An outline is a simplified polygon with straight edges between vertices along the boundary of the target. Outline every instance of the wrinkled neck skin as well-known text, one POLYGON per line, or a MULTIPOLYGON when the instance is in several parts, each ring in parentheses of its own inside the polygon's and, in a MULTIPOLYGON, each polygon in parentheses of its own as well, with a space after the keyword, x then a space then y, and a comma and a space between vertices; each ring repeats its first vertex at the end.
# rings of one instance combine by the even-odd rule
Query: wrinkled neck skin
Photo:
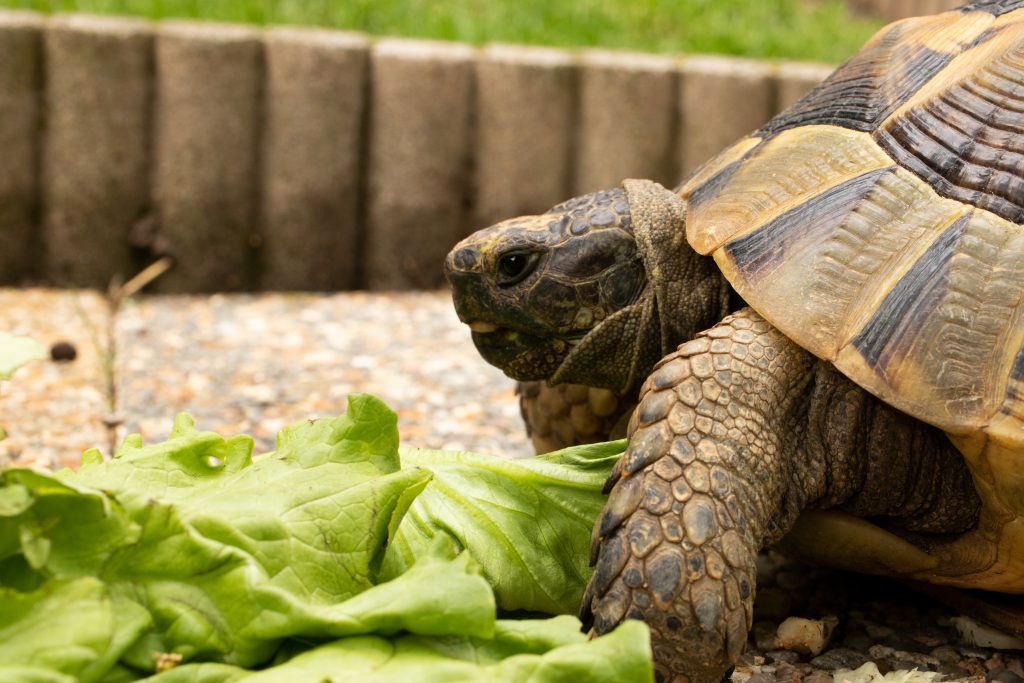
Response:
POLYGON ((569 353, 549 381, 553 384, 574 383, 613 389, 626 396, 635 396, 657 361, 699 332, 712 326, 729 312, 730 287, 711 257, 700 255, 689 246, 685 233, 686 203, 677 195, 654 182, 643 180, 625 180, 623 185, 627 192, 634 232, 647 275, 647 284, 635 302, 608 317, 587 334, 569 353))

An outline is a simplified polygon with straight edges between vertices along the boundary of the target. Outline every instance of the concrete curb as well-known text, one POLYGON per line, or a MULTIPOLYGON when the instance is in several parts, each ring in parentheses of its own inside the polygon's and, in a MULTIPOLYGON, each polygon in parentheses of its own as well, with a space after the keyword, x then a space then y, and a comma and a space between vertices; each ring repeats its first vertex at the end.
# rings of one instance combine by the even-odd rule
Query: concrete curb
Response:
POLYGON ((483 50, 476 64, 476 114, 477 118, 475 180, 473 226, 486 226, 510 217, 544 211, 570 196, 574 147, 573 136, 564 133, 573 130, 576 113, 577 76, 573 56, 563 50, 505 45, 492 45, 483 50))
POLYGON ((465 45, 385 38, 376 44, 372 57, 372 68, 366 237, 366 284, 371 290, 436 288, 442 285, 441 264, 450 246, 466 233, 469 165, 473 137, 471 112, 474 50, 465 45))
POLYGON ((113 275, 130 277, 134 268, 129 238, 132 227, 149 206, 150 120, 152 85, 152 27, 148 22, 69 14, 51 19, 45 32, 46 104, 47 117, 42 159, 43 185, 43 233, 46 245, 45 276, 56 284, 105 287, 113 275))
POLYGON ((0 282, 13 284, 37 278, 64 285, 104 287, 114 275, 128 276, 155 255, 174 255, 175 267, 154 285, 161 292, 438 288, 441 260, 451 245, 469 231, 514 215, 543 211, 575 194, 617 185, 626 177, 647 177, 672 186, 717 151, 763 124, 781 105, 793 102, 829 71, 827 66, 708 57, 494 45, 479 49, 459 44, 400 39, 372 39, 365 35, 314 29, 270 28, 176 21, 155 23, 131 19, 69 15, 48 19, 32 13, 0 10, 0 207, 0 282))
POLYGON ((0 166, 0 245, 0 284, 15 284, 34 274, 38 258, 35 238, 38 189, 37 183, 42 77, 41 63, 43 18, 39 15, 27 12, 0 12, 0 149, 4 150, 0 166))
POLYGON ((774 70, 770 64, 756 61, 714 56, 696 56, 685 59, 682 64, 682 83, 679 106, 682 125, 678 153, 680 177, 685 177, 714 155, 741 137, 754 131, 770 118, 774 112, 775 102, 774 70))
POLYGON ((647 178, 671 186, 677 179, 673 148, 676 133, 678 77, 677 59, 673 57, 588 49, 580 57, 580 98, 576 171, 573 194, 577 195, 619 185, 624 178, 647 178))
POLYGON ((263 75, 261 31, 245 26, 170 21, 159 26, 156 42, 157 88, 154 189, 158 210, 159 229, 176 260, 175 267, 158 282, 159 291, 178 292, 240 291, 252 287, 251 250, 255 245, 258 147, 263 75))
POLYGON ((266 89, 262 150, 262 251, 261 288, 273 290, 311 289, 325 291, 356 288, 361 228, 359 210, 363 128, 365 110, 369 39, 359 34, 307 29, 269 29, 265 39, 266 61, 266 89))

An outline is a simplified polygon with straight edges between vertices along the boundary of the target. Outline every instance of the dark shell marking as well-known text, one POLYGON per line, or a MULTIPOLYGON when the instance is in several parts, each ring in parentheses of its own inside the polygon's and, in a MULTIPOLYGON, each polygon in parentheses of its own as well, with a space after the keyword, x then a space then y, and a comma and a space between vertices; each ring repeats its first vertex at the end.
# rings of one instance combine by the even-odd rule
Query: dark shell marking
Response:
POLYGON ((900 164, 928 182, 940 195, 959 200, 990 211, 1017 224, 1024 223, 1024 45, 1018 39, 1005 51, 973 73, 964 75, 950 74, 951 84, 944 92, 887 121, 874 135, 880 146, 900 164))
POLYGON ((949 266, 972 214, 968 214, 956 221, 931 245, 890 292, 874 315, 852 342, 870 364, 884 375, 891 362, 901 360, 920 334, 923 320, 933 315, 949 286, 949 266))
POLYGON ((876 186, 880 176, 893 172, 891 167, 871 171, 830 189, 779 216, 759 230, 728 244, 727 251, 746 276, 755 281, 774 270, 787 259, 787 248, 794 237, 805 239, 817 232, 823 236, 835 229, 836 222, 841 222, 845 216, 853 211, 876 186))
MULTIPOLYGON (((785 130, 810 125, 832 125, 873 134, 878 144, 899 164, 928 182, 940 195, 972 204, 1018 224, 1024 223, 1024 122, 1024 30, 1018 22, 987 29, 963 45, 945 39, 943 51, 924 45, 927 37, 949 29, 958 12, 938 17, 895 24, 784 113, 765 125, 758 134, 767 138, 785 130), (993 50, 982 65, 972 71, 957 67, 953 60, 974 50, 993 50), (948 86, 905 111, 898 111, 926 86, 947 81, 948 86)), ((1024 2, 996 2, 975 4, 972 11, 985 11, 997 17, 1024 6, 1024 2)))
POLYGON ((983 11, 998 17, 1002 15, 1024 7, 1024 0, 987 0, 966 5, 960 8, 959 12, 966 13, 977 11, 983 11))
POLYGON ((857 53, 823 82, 786 111, 761 128, 761 134, 767 137, 787 129, 808 125, 829 124, 866 132, 872 130, 937 74, 952 60, 955 54, 943 53, 903 40, 906 26, 898 24, 889 28, 876 44, 857 53))

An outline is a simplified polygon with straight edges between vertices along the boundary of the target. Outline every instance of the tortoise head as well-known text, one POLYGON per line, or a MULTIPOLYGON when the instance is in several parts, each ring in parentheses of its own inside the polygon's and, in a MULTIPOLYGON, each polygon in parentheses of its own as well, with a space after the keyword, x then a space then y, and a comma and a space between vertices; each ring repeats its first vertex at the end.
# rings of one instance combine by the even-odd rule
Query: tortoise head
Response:
POLYGON ((650 181, 625 181, 622 187, 581 196, 561 204, 544 214, 512 219, 478 231, 455 246, 444 261, 458 317, 471 328, 473 340, 484 359, 515 379, 578 383, 624 391, 633 389, 665 351, 658 298, 667 280, 661 265, 681 243, 690 256, 701 259, 685 244, 683 202, 677 195, 650 181), (670 243, 653 244, 652 238, 671 234, 670 243))

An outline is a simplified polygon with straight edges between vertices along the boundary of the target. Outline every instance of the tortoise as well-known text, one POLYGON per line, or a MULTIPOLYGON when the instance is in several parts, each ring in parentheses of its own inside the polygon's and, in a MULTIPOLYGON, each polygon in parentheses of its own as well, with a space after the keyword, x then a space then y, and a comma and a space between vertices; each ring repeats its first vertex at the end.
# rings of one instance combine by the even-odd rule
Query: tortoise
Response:
POLYGON ((608 481, 608 505, 596 523, 591 561, 596 565, 580 609, 584 627, 603 634, 627 618, 648 622, 658 680, 719 681, 743 651, 752 619, 756 554, 776 542, 804 557, 859 571, 1003 593, 1024 593, 1024 149, 1024 0, 994 0, 888 25, 805 98, 704 165, 672 192, 650 180, 624 180, 621 186, 569 200, 544 214, 512 219, 477 232, 453 247, 444 264, 455 307, 484 358, 518 381, 569 386, 576 418, 594 433, 612 430, 627 403, 639 402, 628 422, 628 447, 608 481))

